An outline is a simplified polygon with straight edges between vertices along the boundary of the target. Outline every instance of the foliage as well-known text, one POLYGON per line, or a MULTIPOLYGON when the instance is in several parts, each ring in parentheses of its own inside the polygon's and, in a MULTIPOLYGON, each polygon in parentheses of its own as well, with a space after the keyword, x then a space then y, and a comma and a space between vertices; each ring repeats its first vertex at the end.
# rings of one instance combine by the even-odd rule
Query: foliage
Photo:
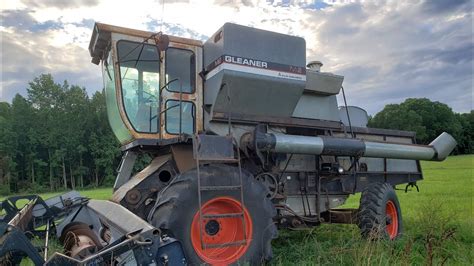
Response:
POLYGON ((474 127, 474 114, 472 110, 470 114, 460 114, 454 113, 450 107, 445 104, 438 102, 433 102, 425 98, 410 98, 399 104, 390 104, 385 106, 383 110, 370 119, 369 123, 369 127, 404 130, 412 131, 416 132, 416 136, 419 143, 427 144, 433 140, 444 131, 450 133, 457 141, 459 145, 457 146, 456 153, 466 154, 474 152, 474 148, 472 140, 473 135, 472 130, 474 127))
MULTIPOLYGON (((108 185, 113 184, 116 168, 120 158, 119 144, 110 129, 105 108, 105 93, 97 92, 90 98, 85 89, 74 85, 69 85, 66 80, 61 84, 55 82, 51 74, 44 74, 32 79, 27 90, 27 98, 16 94, 11 104, 0 101, 0 195, 8 192, 29 191, 36 192, 45 189, 52 191, 80 187, 108 185)), ((404 103, 387 105, 383 110, 370 119, 369 126, 374 127, 416 131, 419 143, 428 143, 444 130, 451 134, 458 140, 457 153, 474 153, 473 135, 474 131, 474 112, 466 114, 456 114, 447 105, 425 99, 407 99, 404 103)), ((152 159, 145 154, 137 160, 135 172, 143 167, 152 159)))
POLYGON ((113 180, 114 172, 120 156, 119 145, 109 127, 106 113, 104 92, 96 92, 90 99, 85 89, 77 86, 71 86, 65 81, 61 84, 55 82, 50 74, 42 74, 29 83, 27 98, 16 95, 11 104, 0 102, 0 178, 1 192, 38 191, 45 189, 53 191, 61 188, 65 190, 71 188, 102 185, 105 180, 113 180))

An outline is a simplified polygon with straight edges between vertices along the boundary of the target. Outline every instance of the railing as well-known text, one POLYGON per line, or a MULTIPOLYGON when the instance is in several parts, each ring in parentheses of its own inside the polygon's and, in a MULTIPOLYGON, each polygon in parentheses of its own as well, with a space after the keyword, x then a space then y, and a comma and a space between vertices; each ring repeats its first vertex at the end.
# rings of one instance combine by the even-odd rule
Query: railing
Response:
MULTIPOLYGON (((163 90, 167 88, 170 84, 174 82, 179 81, 179 78, 175 78, 167 82, 164 86, 160 88, 159 93, 158 114, 156 115, 160 118, 163 113, 166 116, 167 111, 176 107, 179 107, 179 127, 178 125, 179 130, 178 133, 179 139, 182 139, 183 135, 182 128, 182 93, 183 95, 182 88, 182 83, 180 80, 179 93, 179 103, 172 106, 168 107, 161 111, 160 112, 160 108, 162 104, 162 94, 163 90)), ((164 139, 162 134, 163 130, 162 131, 160 127, 160 131, 159 137, 160 135, 160 140, 164 139)), ((160 119, 158 119, 158 129, 159 127, 159 123, 160 119)), ((166 124, 165 127, 167 126, 166 124)))

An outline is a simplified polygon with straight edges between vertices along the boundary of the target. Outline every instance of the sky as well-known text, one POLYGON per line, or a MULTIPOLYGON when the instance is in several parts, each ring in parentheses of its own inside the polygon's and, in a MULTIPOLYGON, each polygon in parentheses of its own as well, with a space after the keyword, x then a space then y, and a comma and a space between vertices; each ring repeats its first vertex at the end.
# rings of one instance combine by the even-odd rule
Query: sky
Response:
POLYGON ((242 0, 180 0, 176 1, 150 0, 120 1, 115 0, 1 0, 0 29, 1 56, 0 101, 10 101, 18 93, 25 96, 29 81, 43 73, 51 73, 57 82, 67 81, 71 84, 85 87, 90 95, 103 88, 100 68, 91 63, 88 47, 94 21, 132 28, 203 40, 203 42, 226 22, 231 22, 306 38, 307 61, 318 60, 324 63, 322 71, 345 76, 344 83, 348 104, 362 107, 372 114, 379 112, 386 104, 403 102, 407 98, 425 97, 448 104, 455 112, 468 112, 473 109, 473 55, 474 51, 473 28, 473 3, 468 0, 403 0, 387 1, 309 0, 301 1, 280 0, 270 1, 242 0))

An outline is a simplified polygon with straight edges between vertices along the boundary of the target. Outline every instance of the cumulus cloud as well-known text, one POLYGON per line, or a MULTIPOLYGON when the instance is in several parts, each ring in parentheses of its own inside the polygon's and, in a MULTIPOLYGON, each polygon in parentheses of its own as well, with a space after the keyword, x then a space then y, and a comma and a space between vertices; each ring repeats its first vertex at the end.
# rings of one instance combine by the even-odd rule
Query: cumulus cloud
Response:
POLYGON ((400 102, 409 97, 426 97, 447 103, 457 111, 464 112, 472 110, 472 55, 473 49, 471 20, 471 11, 458 11, 454 14, 435 15, 426 13, 425 4, 387 3, 376 2, 363 5, 354 3, 330 9, 323 14, 314 12, 312 27, 318 29, 315 36, 316 44, 308 49, 310 57, 321 58, 332 72, 344 74, 346 90, 351 104, 366 107, 371 114, 381 110, 386 103, 400 102))
POLYGON ((132 4, 128 1, 106 0, 86 0, 64 1, 54 0, 38 1, 24 0, 20 2, 6 0, 1 12, 2 27, 2 71, 0 99, 9 101, 16 92, 24 93, 28 81, 43 72, 52 73, 58 80, 67 79, 70 83, 85 86, 91 92, 102 87, 101 78, 97 66, 91 64, 87 49, 91 31, 94 21, 151 31, 162 31, 168 34, 203 40, 208 39, 224 22, 232 22, 273 31, 300 36, 306 39, 308 60, 321 60, 324 64, 323 71, 328 71, 345 76, 345 86, 349 104, 358 105, 367 109, 372 114, 382 109, 385 104, 401 102, 408 97, 426 97, 449 104, 455 111, 466 112, 472 109, 472 71, 474 47, 472 37, 472 3, 466 0, 456 1, 368 1, 358 2, 346 0, 272 0, 268 1, 248 0, 189 0, 171 1, 145 0, 132 4))
POLYGON ((4 23, 2 30, 2 52, 0 56, 2 64, 2 78, 1 83, 2 91, 0 100, 11 100, 17 92, 24 95, 29 81, 43 73, 52 73, 58 82, 68 79, 71 83, 86 87, 90 93, 102 88, 101 78, 98 69, 86 67, 91 62, 84 40, 89 38, 90 29, 72 24, 64 24, 59 21, 48 21, 40 23, 35 20, 31 14, 32 10, 24 10, 13 10, 2 12, 1 18, 4 23))

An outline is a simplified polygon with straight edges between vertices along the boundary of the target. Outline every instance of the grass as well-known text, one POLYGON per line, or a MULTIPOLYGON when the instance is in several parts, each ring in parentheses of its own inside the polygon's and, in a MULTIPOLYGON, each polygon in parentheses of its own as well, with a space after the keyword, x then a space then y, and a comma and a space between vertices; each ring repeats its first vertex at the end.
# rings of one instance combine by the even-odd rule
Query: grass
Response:
MULTIPOLYGON (((304 231, 298 231, 280 230, 279 238, 273 241, 274 258, 270 264, 277 265, 402 265, 417 264, 440 265, 444 264, 457 265, 473 265, 474 233, 473 187, 474 155, 451 156, 445 162, 422 162, 424 180, 418 183, 421 192, 412 191, 408 193, 397 191, 402 210, 404 225, 404 235, 396 241, 369 241, 362 239, 356 226, 352 225, 324 225, 304 231)), ((98 199, 109 199, 112 192, 110 188, 103 188, 80 191, 83 196, 98 199)), ((344 207, 357 208, 360 195, 355 195, 350 197, 344 207)), ((45 198, 61 194, 61 192, 41 194, 45 198)))
MULTIPOLYGON (((271 264, 280 265, 335 265, 391 265, 428 264, 473 265, 474 236, 473 232, 474 222, 473 197, 473 168, 474 155, 450 156, 445 162, 422 162, 424 180, 418 183, 421 192, 412 191, 408 193, 397 191, 402 210, 404 225, 404 234, 398 241, 368 241, 361 239, 357 227, 353 225, 325 225, 303 232, 281 230, 278 239, 273 242, 274 258, 271 264)), ((358 207, 360 195, 355 195, 350 197, 344 207, 354 208, 358 207)))

